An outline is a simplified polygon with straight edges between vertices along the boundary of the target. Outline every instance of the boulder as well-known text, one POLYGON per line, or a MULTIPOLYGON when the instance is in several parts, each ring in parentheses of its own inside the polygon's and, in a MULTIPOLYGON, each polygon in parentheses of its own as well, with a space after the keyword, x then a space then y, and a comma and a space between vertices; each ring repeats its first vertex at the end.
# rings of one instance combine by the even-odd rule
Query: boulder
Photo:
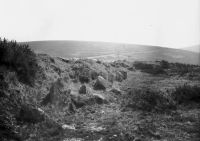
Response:
POLYGON ((88 98, 84 96, 77 96, 73 95, 72 97, 71 95, 71 101, 73 105, 77 108, 80 108, 86 105, 88 100, 88 98))
POLYGON ((79 96, 75 95, 71 95, 71 106, 73 113, 75 110, 76 109, 81 108, 86 105, 102 104, 107 103, 107 101, 106 99, 103 95, 99 94, 94 93, 96 94, 86 95, 77 95, 79 96))
POLYGON ((67 129, 72 130, 76 130, 75 127, 75 125, 71 125, 63 124, 62 127, 62 129, 65 129, 63 130, 67 129))
POLYGON ((91 99, 93 99, 95 103, 100 104, 107 103, 107 101, 104 96, 103 96, 99 94, 93 94, 93 98, 91 99))
POLYGON ((83 84, 79 89, 79 94, 86 94, 87 93, 87 89, 85 84, 83 84))
POLYGON ((92 80, 93 80, 97 79, 99 74, 97 74, 99 73, 94 70, 91 70, 90 72, 90 76, 92 80))
POLYGON ((121 72, 117 71, 116 74, 115 80, 119 82, 122 82, 123 80, 123 76, 121 72))
POLYGON ((59 78, 57 81, 52 84, 49 92, 43 99, 41 103, 41 105, 44 105, 45 106, 50 103, 52 104, 59 103, 59 97, 62 96, 60 95, 65 93, 69 91, 65 89, 67 88, 65 87, 66 85, 65 81, 63 79, 59 78))
POLYGON ((122 70, 123 71, 120 71, 123 76, 124 81, 126 78, 127 80, 127 72, 122 70))
POLYGON ((115 76, 116 81, 121 82, 126 79, 127 79, 127 72, 125 71, 117 71, 116 74, 116 78, 115 76))
POLYGON ((102 76, 98 76, 98 77, 93 87, 95 90, 106 90, 107 86, 108 88, 108 83, 102 76))
POLYGON ((121 90, 118 88, 112 88, 110 91, 116 94, 121 94, 121 90))
POLYGON ((90 79, 89 76, 85 75, 79 75, 79 81, 82 83, 89 83, 90 79))
POLYGON ((108 81, 112 83, 114 82, 115 76, 111 73, 109 71, 108 76, 108 81))

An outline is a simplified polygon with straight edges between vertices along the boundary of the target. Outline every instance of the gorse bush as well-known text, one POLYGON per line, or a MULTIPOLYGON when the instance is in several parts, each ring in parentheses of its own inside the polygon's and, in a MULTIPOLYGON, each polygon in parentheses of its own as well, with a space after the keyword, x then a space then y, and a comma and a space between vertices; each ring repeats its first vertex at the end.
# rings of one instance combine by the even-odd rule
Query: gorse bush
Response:
POLYGON ((172 96, 174 100, 177 104, 185 104, 183 103, 187 104, 189 102, 200 102, 200 87, 198 86, 192 86, 185 84, 183 86, 179 86, 175 88, 175 90, 172 94, 172 96))
POLYGON ((37 65, 36 56, 34 52, 25 44, 19 44, 15 41, 9 41, 5 39, 2 40, 0 37, 0 65, 3 65, 7 67, 7 68, 16 72, 19 80, 24 83, 31 85, 35 84, 34 83, 34 79, 36 74, 37 69, 37 65))
POLYGON ((169 110, 174 109, 176 108, 173 102, 173 101, 168 98, 164 96, 164 94, 158 91, 155 91, 147 88, 145 89, 135 89, 131 90, 124 96, 123 101, 123 106, 130 108, 134 110, 140 110, 152 112, 154 111, 157 112, 166 112, 169 110))

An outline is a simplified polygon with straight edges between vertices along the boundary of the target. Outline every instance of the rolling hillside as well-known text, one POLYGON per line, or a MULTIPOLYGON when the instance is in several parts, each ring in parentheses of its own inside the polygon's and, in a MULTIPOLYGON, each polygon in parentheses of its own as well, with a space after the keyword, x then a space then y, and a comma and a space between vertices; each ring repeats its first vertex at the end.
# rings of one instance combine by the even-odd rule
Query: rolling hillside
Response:
POLYGON ((196 52, 200 53, 200 45, 195 45, 193 46, 192 46, 184 48, 182 49, 185 50, 195 52, 196 52))
MULTIPOLYGON (((154 62, 144 61, 133 62, 124 60, 120 60, 112 62, 104 62, 99 60, 85 59, 66 59, 59 57, 55 57, 45 54, 36 54, 29 49, 26 45, 20 45, 14 41, 0 40, 0 108, 0 128, 0 141, 103 141, 200 141, 200 66, 177 63, 170 63, 166 61, 158 61, 154 62)), ((108 59, 110 57, 108 53, 114 53, 118 54, 114 49, 116 44, 110 44, 107 52, 106 47, 107 43, 97 43, 98 46, 103 45, 97 49, 93 46, 88 47, 89 55, 95 55, 107 54, 108 59)), ((157 47, 143 47, 141 51, 140 46, 133 48, 126 46, 126 52, 119 46, 117 52, 124 54, 130 51, 143 55, 154 53, 164 49, 157 47)), ((71 47, 71 52, 78 52, 78 49, 82 49, 81 55, 88 52, 83 49, 83 44, 75 48, 71 47)), ((57 42, 55 45, 65 50, 70 57, 70 52, 64 47, 58 46, 57 42)), ((170 55, 174 55, 172 50, 166 49, 170 55)), ((41 49, 50 49, 40 44, 41 49)), ((105 59, 105 55, 99 56, 105 59)), ((48 46, 53 47, 53 43, 48 46)), ((54 51, 60 51, 55 48, 54 51)), ((91 45, 88 42, 87 46, 91 45)), ((154 56, 159 58, 159 55, 154 56)))
POLYGON ((45 53, 49 54, 53 56, 58 56, 66 58, 89 58, 98 59, 106 61, 110 61, 122 59, 127 59, 131 61, 135 61, 137 60, 144 61, 148 61, 161 60, 163 59, 172 62, 176 62, 194 64, 200 64, 200 55, 199 53, 191 52, 183 50, 167 48, 155 46, 140 45, 128 44, 117 43, 99 42, 74 41, 31 41, 33 42, 28 42, 29 45, 35 52, 40 53, 45 53))

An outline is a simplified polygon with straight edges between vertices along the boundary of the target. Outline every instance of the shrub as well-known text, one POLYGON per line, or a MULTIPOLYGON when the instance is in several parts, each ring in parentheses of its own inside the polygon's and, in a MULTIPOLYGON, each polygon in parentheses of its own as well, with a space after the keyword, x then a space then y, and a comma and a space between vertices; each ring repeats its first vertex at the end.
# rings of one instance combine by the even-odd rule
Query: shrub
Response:
POLYGON ((155 64, 149 64, 141 62, 135 62, 134 64, 135 68, 147 73, 154 74, 161 74, 165 73, 164 69, 159 65, 155 64))
POLYGON ((82 83, 89 83, 90 81, 90 71, 89 67, 85 64, 84 64, 82 60, 78 60, 81 61, 76 63, 72 66, 72 72, 73 70, 76 79, 77 79, 82 83))
POLYGON ((36 73, 37 69, 37 65, 36 56, 34 52, 25 44, 19 44, 15 41, 8 41, 5 39, 0 39, 0 64, 6 66, 7 68, 16 72, 18 77, 20 81, 27 84, 32 85, 34 84, 34 80, 36 73))
POLYGON ((169 62, 164 60, 163 59, 160 63, 161 67, 164 69, 168 69, 170 66, 169 62))
POLYGON ((0 108, 0 135, 1 133, 0 138, 1 141, 8 140, 13 140, 20 141, 20 135, 18 132, 19 127, 17 124, 16 118, 15 118, 17 114, 19 109, 20 109, 21 101, 20 93, 17 92, 19 91, 12 90, 14 91, 9 91, 9 93, 5 91, 6 89, 5 90, 1 89, 0 92, 0 107, 4 107, 2 108, 0 108))
POLYGON ((175 109, 176 108, 172 101, 163 95, 161 92, 152 90, 150 89, 132 89, 134 90, 130 90, 127 95, 126 94, 123 100, 123 106, 130 108, 134 110, 140 109, 138 110, 140 110, 152 112, 152 111, 163 112, 167 111, 171 109, 175 109))
POLYGON ((173 91, 172 96, 175 102, 176 100, 177 104, 179 104, 191 102, 200 102, 200 87, 198 86, 192 86, 185 84, 184 85, 176 87, 174 93, 173 91))
POLYGON ((196 65, 188 64, 174 63, 170 63, 171 72, 181 75, 183 75, 187 74, 187 73, 195 75, 193 74, 199 74, 200 72, 200 66, 196 65))

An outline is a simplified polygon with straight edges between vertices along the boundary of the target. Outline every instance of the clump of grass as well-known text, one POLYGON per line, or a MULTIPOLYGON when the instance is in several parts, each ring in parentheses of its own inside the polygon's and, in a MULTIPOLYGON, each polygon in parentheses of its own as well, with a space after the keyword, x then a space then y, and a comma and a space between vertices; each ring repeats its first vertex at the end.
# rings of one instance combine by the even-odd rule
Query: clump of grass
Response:
POLYGON ((134 110, 139 110, 151 112, 166 112, 172 109, 174 109, 176 108, 174 104, 173 105, 173 101, 168 98, 162 93, 161 92, 149 89, 145 88, 147 89, 133 89, 128 92, 127 95, 124 96, 122 104, 123 107, 130 108, 134 110))
POLYGON ((0 37, 0 62, 1 66, 6 66, 8 69, 16 72, 18 77, 20 81, 27 84, 32 85, 34 84, 34 80, 36 73, 37 69, 37 65, 36 56, 34 52, 29 48, 27 44, 19 44, 15 41, 9 41, 5 39, 2 40, 0 37))
POLYGON ((200 87, 198 86, 192 86, 185 84, 184 85, 176 87, 174 93, 173 91, 172 96, 174 100, 177 104, 180 104, 192 102, 200 102, 200 87))

